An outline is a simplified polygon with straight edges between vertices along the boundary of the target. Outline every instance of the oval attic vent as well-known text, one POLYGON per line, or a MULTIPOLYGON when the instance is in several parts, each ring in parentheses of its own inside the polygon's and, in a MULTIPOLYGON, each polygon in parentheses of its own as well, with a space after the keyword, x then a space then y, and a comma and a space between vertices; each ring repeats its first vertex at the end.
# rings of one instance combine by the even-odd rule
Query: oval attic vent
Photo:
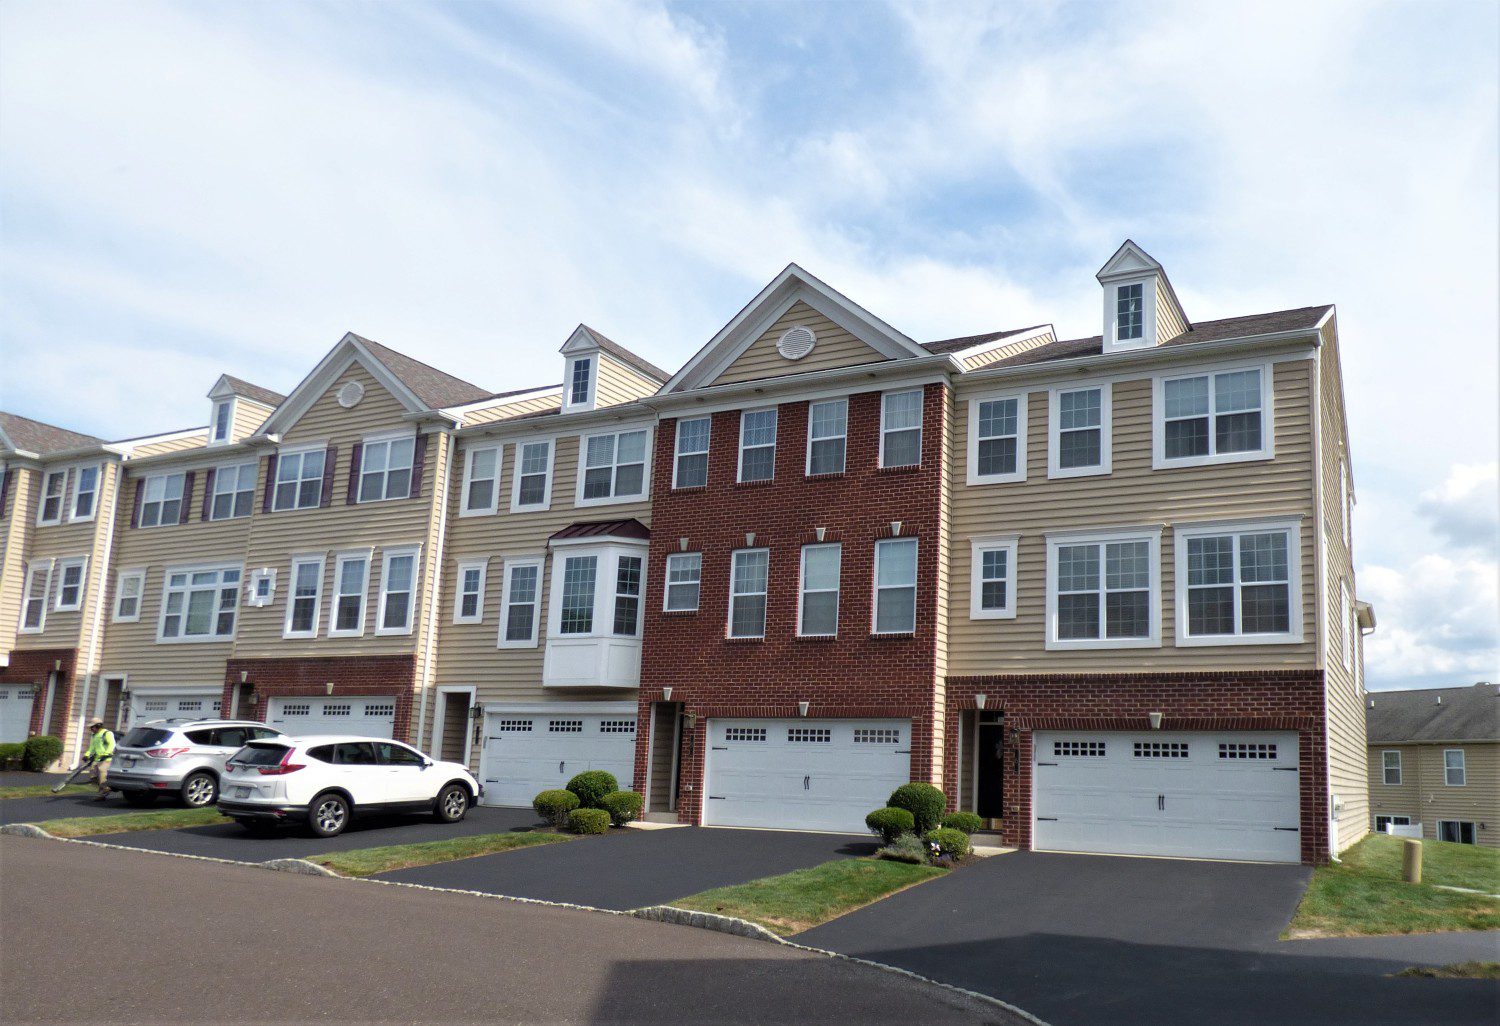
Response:
POLYGON ((364 394, 364 387, 359 381, 348 381, 337 391, 337 400, 344 409, 352 408, 360 402, 364 394))
POLYGON ((787 330, 780 338, 777 344, 777 349, 780 355, 789 360, 798 360, 809 354, 817 342, 814 334, 809 328, 802 326, 796 326, 787 330))

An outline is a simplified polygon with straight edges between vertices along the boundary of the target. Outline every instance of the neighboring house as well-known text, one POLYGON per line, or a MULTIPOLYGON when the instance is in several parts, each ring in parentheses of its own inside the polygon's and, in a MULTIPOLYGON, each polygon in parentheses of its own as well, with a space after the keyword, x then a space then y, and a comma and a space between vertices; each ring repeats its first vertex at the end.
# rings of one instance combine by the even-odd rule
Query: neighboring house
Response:
POLYGON ((561 347, 563 384, 495 394, 351 333, 286 398, 226 375, 210 390, 207 427, 113 445, 79 435, 33 450, 7 437, 4 537, 0 643, 15 648, 1 681, 49 691, 23 728, 77 733, 83 718, 221 712, 265 719, 296 734, 332 728, 398 736, 475 767, 493 804, 520 805, 584 768, 607 768, 645 794, 651 818, 706 824, 852 830, 903 781, 930 780, 1014 845, 1050 849, 1319 863, 1368 831, 1361 639, 1374 613, 1356 598, 1349 531, 1353 496, 1334 311, 1327 306, 1192 323, 1159 264, 1129 241, 1101 269, 1102 334, 1062 341, 1047 324, 923 344, 791 264, 673 375, 581 324, 561 347), (97 460, 98 512, 88 539, 36 523, 39 496, 57 493, 56 469, 97 460), (89 552, 89 570, 65 575, 86 593, 76 617, 13 635, 29 586, 34 605, 58 602, 58 561, 89 552))
POLYGON ((1500 847, 1500 704, 1495 683, 1483 682, 1471 686, 1374 692, 1369 694, 1366 712, 1371 828, 1383 832, 1388 825, 1420 826, 1423 838, 1500 847))

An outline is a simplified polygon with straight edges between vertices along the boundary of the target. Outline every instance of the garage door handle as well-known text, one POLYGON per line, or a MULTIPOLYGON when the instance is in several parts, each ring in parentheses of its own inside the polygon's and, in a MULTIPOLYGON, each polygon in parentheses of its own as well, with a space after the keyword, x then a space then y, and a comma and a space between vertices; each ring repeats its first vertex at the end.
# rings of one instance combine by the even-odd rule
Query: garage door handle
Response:
POLYGON ((1043 817, 1039 816, 1034 818, 1038 821, 1051 821, 1053 822, 1058 821, 1058 817, 1043 817))
POLYGON ((716 751, 721 750, 728 750, 727 746, 712 746, 711 749, 716 751))
POLYGON ((711 800, 725 800, 725 796, 718 796, 710 795, 707 797, 711 800))
POLYGON ((1164 811, 1164 796, 1160 795, 1158 797, 1158 807, 1159 811, 1164 811))
POLYGON ((1288 832, 1300 832, 1300 827, 1275 827, 1274 830, 1288 832))
POLYGON ((1298 767, 1291 767, 1280 766, 1276 767, 1272 767, 1273 771, 1298 772, 1298 767))
POLYGON ((810 776, 804 776, 804 790, 810 790, 810 776))
POLYGON ((559 764, 559 769, 558 771, 561 775, 564 771, 565 762, 560 761, 559 764))
POLYGON ((1056 766, 1060 764, 1054 762, 1037 762, 1036 765, 1039 766, 1056 766))

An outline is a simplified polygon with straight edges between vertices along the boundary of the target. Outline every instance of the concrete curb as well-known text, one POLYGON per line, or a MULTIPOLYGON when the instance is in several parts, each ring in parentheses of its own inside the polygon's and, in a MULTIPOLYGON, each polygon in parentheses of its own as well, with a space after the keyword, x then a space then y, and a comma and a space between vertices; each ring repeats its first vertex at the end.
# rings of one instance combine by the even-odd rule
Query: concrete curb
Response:
POLYGON ((0 834, 4 834, 56 840, 61 840, 39 826, 29 823, 19 823, 0 826, 0 834))
POLYGON ((307 860, 298 858, 284 858, 271 860, 257 865, 267 870, 285 872, 304 875, 343 878, 343 875, 335 871, 307 860))
POLYGON ((675 925, 687 926, 777 943, 784 943, 783 938, 753 922, 739 918, 682 909, 671 906, 663 905, 636 909, 631 914, 636 918, 675 925))

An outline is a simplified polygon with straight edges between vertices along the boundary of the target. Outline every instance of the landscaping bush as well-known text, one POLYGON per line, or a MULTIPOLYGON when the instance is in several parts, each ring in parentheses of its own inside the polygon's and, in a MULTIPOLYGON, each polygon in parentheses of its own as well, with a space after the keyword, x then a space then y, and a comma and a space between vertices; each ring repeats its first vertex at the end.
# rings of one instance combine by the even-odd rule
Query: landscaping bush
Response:
POLYGON ((644 798, 640 793, 632 791, 615 791, 600 798, 599 807, 608 812, 612 825, 622 827, 639 818, 644 806, 644 798))
POLYGON ((0 769, 10 770, 19 768, 23 764, 25 749, 25 743, 20 742, 0 744, 0 769))
POLYGON ((63 751, 63 744, 58 738, 47 735, 37 735, 29 738, 25 743, 23 760, 25 768, 34 772, 39 772, 44 770, 61 756, 63 751))
POLYGON ((865 817, 866 827, 881 837, 885 845, 890 845, 903 834, 915 831, 915 821, 911 812, 904 808, 886 807, 872 811, 865 817))
POLYGON ((914 830, 920 835, 924 835, 936 827, 946 808, 946 800, 941 790, 930 784, 913 782, 898 787, 889 798, 888 806, 905 809, 914 817, 914 830))
POLYGON ((577 796, 581 807, 587 809, 599 808, 601 798, 619 790, 616 777, 606 771, 593 770, 583 772, 573 777, 566 785, 567 790, 577 796))
POLYGON ((960 859, 968 856, 973 851, 969 835, 960 830, 948 828, 938 828, 924 835, 926 840, 938 848, 938 855, 954 859, 960 859))
POLYGON ((578 808, 568 813, 568 829, 574 834, 603 834, 607 832, 611 821, 609 813, 603 809, 591 808, 578 808))
POLYGON ((958 830, 967 835, 971 835, 980 829, 983 825, 983 820, 978 815, 968 812, 955 812, 942 817, 940 824, 942 828, 958 830))
POLYGON ((580 806, 579 797, 568 790, 545 790, 537 795, 533 802, 533 808, 539 816, 551 822, 555 827, 562 829, 567 825, 569 814, 580 806))
POLYGON ((928 861, 929 849, 927 844, 915 835, 908 833, 901 835, 885 846, 879 849, 876 854, 878 858, 918 865, 924 864, 928 861))

